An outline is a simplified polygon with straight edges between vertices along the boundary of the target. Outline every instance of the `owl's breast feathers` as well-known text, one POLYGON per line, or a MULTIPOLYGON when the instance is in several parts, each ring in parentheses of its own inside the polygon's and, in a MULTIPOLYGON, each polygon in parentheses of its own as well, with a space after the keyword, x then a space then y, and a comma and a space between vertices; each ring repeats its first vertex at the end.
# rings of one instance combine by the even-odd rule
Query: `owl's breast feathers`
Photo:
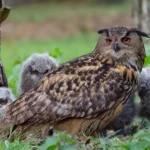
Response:
MULTIPOLYGON (((138 72, 134 68, 127 66, 117 65, 117 63, 103 56, 96 56, 91 54, 79 58, 73 61, 67 63, 59 67, 50 73, 45 77, 41 81, 36 87, 25 93, 17 100, 13 103, 7 107, 5 117, 1 122, 5 126, 15 125, 16 126, 28 125, 32 124, 33 125, 48 123, 63 131, 63 124, 61 129, 58 123, 65 122, 69 118, 73 120, 90 120, 94 123, 96 122, 97 122, 92 132, 98 128, 102 128, 106 125, 121 111, 123 106, 126 102, 130 95, 135 91, 137 87, 138 77, 138 72), (95 118, 98 119, 94 122, 95 118), (100 125, 101 127, 97 126, 100 125)), ((81 121, 82 125, 80 123, 80 130, 86 131, 92 123, 87 123, 85 124, 81 121)), ((70 131, 70 128, 69 132, 73 133, 75 131, 70 131)))

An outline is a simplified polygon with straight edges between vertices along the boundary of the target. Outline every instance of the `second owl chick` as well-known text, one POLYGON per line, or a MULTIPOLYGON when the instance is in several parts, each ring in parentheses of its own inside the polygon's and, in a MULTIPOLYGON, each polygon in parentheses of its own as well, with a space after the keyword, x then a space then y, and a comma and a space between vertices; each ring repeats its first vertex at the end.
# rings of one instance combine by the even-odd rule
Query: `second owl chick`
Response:
POLYGON ((36 53, 32 55, 23 63, 20 73, 18 89, 18 93, 21 94, 30 89, 37 84, 42 77, 50 71, 57 67, 58 65, 57 61, 52 57, 51 57, 46 53, 41 54, 37 53, 36 53))
POLYGON ((0 121, 3 117, 3 112, 7 105, 11 104, 15 99, 16 99, 11 90, 11 89, 4 87, 0 87, 0 121))
POLYGON ((139 115, 142 117, 145 117, 150 118, 150 66, 143 68, 141 74, 140 73, 139 84, 139 96, 141 100, 141 103, 139 115))

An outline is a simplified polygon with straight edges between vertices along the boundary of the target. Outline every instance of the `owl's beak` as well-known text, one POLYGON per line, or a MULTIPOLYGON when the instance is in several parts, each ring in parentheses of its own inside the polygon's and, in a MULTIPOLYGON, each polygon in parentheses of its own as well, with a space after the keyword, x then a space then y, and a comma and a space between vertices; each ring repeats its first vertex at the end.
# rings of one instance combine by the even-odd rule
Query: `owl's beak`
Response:
POLYGON ((114 47, 115 52, 116 52, 121 48, 119 47, 117 42, 115 42, 114 47))
POLYGON ((43 76, 43 74, 38 74, 39 81, 43 76))

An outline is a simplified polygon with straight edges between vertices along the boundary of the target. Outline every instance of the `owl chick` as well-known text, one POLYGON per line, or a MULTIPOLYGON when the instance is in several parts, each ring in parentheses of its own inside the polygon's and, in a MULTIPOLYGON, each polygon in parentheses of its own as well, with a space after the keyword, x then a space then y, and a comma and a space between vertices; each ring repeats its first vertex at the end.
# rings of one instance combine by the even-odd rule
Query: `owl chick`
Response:
POLYGON ((99 136, 99 132, 103 129, 121 112, 131 95, 137 90, 139 73, 142 69, 145 57, 145 48, 142 40, 142 36, 147 37, 149 36, 147 34, 137 29, 120 26, 99 30, 100 38, 93 52, 89 54, 79 57, 56 68, 41 79, 39 83, 30 90, 21 95, 19 98, 5 109, 4 118, 0 123, 0 131, 5 130, 0 137, 5 138, 8 128, 14 126, 12 135, 20 134, 22 138, 26 138, 30 133, 38 138, 43 137, 48 134, 50 128, 53 127, 57 130, 61 131, 65 131, 73 135, 81 136, 84 132, 86 135, 99 136))
POLYGON ((140 116, 141 116, 145 117, 150 118, 150 66, 143 68, 141 74, 140 73, 139 84, 139 96, 141 100, 140 109, 140 116))
POLYGON ((52 70, 56 67, 58 66, 58 64, 56 60, 52 57, 50 56, 46 53, 41 54, 37 53, 36 53, 32 55, 23 63, 23 64, 20 72, 18 88, 18 92, 20 95, 26 91, 27 91, 37 84, 43 76, 52 70))
POLYGON ((3 114, 4 110, 6 107, 6 106, 10 104, 16 99, 11 90, 11 89, 4 87, 0 87, 0 121, 3 117, 3 114))

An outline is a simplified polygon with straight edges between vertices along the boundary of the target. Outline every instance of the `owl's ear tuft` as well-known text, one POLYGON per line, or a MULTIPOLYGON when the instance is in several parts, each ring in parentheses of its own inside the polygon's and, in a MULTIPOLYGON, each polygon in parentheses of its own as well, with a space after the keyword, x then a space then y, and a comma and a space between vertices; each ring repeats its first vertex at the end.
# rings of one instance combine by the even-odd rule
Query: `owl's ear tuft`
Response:
POLYGON ((108 34, 109 29, 105 28, 107 29, 102 29, 97 31, 99 35, 100 34, 103 34, 104 33, 108 34))
POLYGON ((150 38, 150 36, 146 33, 142 31, 138 30, 140 29, 135 28, 131 28, 127 33, 128 36, 131 32, 137 33, 140 37, 143 37, 150 38))

